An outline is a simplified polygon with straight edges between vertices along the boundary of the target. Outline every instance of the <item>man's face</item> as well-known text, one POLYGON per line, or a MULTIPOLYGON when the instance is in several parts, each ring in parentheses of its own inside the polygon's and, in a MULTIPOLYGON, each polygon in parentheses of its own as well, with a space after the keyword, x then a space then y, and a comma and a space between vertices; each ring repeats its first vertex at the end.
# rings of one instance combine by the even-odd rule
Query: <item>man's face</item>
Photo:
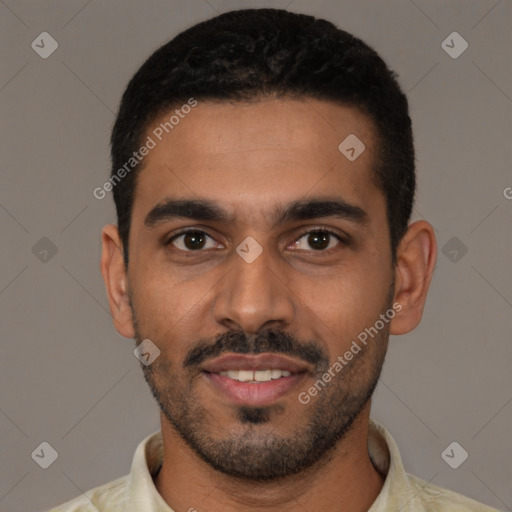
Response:
MULTIPOLYGON (((167 420, 188 445, 213 467, 227 474, 251 478, 268 479, 295 473, 321 459, 347 431, 354 419, 367 407, 383 363, 389 331, 388 323, 339 371, 332 372, 333 364, 348 351, 361 332, 373 325, 392 306, 394 270, 391 261, 385 198, 371 178, 375 144, 372 126, 357 110, 322 101, 271 100, 252 104, 200 103, 149 152, 137 181, 130 233, 128 281, 137 342, 149 338, 162 352, 149 367, 142 365, 145 377, 167 420), (192 217, 170 215, 170 208, 158 208, 173 200, 209 202, 227 215, 228 219, 207 217, 199 208, 187 208, 192 217), (351 133, 365 144, 366 149, 352 162, 337 147, 351 133), (330 369, 334 376, 305 404, 299 399, 330 369), (335 215, 331 203, 308 209, 288 208, 293 203, 305 204, 312 201, 347 203, 335 215)), ((158 119, 147 134, 170 115, 158 119)))

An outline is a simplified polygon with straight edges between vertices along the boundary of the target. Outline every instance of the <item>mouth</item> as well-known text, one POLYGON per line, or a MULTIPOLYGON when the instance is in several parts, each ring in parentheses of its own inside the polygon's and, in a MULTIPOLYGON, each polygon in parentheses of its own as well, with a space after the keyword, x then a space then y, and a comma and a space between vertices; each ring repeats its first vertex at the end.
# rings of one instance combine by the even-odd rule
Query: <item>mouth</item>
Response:
POLYGON ((312 367, 307 363, 280 354, 266 353, 257 355, 229 354, 222 356, 203 365, 202 373, 209 383, 225 398, 230 402, 237 405, 266 406, 270 405, 300 385, 307 375, 312 373, 312 367))

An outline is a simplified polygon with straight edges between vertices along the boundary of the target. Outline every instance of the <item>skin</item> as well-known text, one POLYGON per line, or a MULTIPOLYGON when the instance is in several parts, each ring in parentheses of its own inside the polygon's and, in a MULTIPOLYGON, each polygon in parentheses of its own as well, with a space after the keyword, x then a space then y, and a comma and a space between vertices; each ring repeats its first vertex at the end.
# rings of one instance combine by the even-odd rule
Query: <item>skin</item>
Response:
POLYGON ((372 124, 357 110, 325 101, 271 99, 249 104, 201 102, 146 157, 137 183, 130 234, 128 271, 124 268, 122 246, 115 224, 103 227, 101 266, 115 327, 125 338, 151 339, 162 352, 153 364, 142 368, 155 396, 160 399, 164 462, 154 485, 173 511, 257 511, 290 510, 367 511, 379 493, 385 480, 373 466, 367 452, 367 439, 371 400, 351 406, 348 399, 360 395, 381 370, 389 334, 400 335, 413 330, 420 322, 438 251, 432 226, 424 220, 411 223, 398 248, 396 265, 392 263, 384 193, 373 184, 371 172, 375 145, 372 124), (396 301, 402 308, 371 343, 306 406, 297 401, 297 393, 308 390, 323 372, 307 376, 297 388, 265 409, 266 421, 259 424, 240 421, 239 409, 201 377, 196 368, 184 369, 183 360, 202 340, 212 345, 217 336, 235 329, 253 337, 269 328, 289 333, 301 343, 312 342, 332 363, 349 349, 352 341, 396 301), (213 454, 219 443, 234 440, 254 451, 255 461, 267 442, 287 439, 300 444, 305 429, 318 410, 327 418, 336 418, 337 409, 357 411, 335 444, 316 462, 297 473, 266 481, 234 476, 215 468, 184 440, 170 418, 189 420, 201 439, 211 440, 213 454), (332 216, 277 224, 271 214, 277 205, 310 198, 340 198, 368 213, 366 225, 332 216), (231 222, 174 218, 150 228, 143 224, 147 213, 168 198, 208 199, 216 202, 234 216, 231 222), (180 229, 195 227, 212 237, 201 253, 186 250, 183 237, 166 247, 163 243, 180 229), (352 238, 347 246, 331 237, 328 250, 313 250, 304 231, 324 228, 352 238), (366 150, 352 163, 339 152, 338 144, 352 133, 365 143, 366 150), (236 247, 249 235, 264 249, 260 256, 249 264, 236 253, 236 247))

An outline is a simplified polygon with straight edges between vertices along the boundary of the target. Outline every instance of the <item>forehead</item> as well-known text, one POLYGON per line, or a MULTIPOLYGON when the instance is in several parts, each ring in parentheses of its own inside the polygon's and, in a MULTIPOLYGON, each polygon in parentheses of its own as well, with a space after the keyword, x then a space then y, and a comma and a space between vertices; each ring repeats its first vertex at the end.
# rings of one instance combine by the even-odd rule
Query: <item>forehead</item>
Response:
POLYGON ((228 211, 239 210, 240 217, 250 217, 256 212, 311 195, 336 195, 367 210, 384 207, 383 193, 373 185, 372 174, 375 139, 371 122, 356 109, 321 100, 274 99, 250 103, 202 102, 169 122, 174 110, 158 118, 148 129, 146 135, 156 143, 144 160, 137 182, 134 205, 133 220, 142 215, 168 197, 207 198, 225 205, 228 211))

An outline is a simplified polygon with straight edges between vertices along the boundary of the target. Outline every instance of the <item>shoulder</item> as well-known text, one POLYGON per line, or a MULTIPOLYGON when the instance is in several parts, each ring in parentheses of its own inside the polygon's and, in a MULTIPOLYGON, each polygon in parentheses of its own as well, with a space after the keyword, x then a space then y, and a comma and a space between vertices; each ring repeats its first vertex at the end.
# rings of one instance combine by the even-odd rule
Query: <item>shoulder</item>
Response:
POLYGON ((409 488, 412 494, 409 508, 405 508, 404 510, 417 512, 421 511, 436 512, 498 512, 497 509, 490 507, 463 495, 427 482, 413 475, 407 474, 407 478, 409 483, 409 488))
POLYGON ((127 475, 92 489, 81 495, 47 511, 50 512, 98 512, 98 510, 107 510, 110 512, 121 512, 124 508, 124 504, 128 478, 127 475))

